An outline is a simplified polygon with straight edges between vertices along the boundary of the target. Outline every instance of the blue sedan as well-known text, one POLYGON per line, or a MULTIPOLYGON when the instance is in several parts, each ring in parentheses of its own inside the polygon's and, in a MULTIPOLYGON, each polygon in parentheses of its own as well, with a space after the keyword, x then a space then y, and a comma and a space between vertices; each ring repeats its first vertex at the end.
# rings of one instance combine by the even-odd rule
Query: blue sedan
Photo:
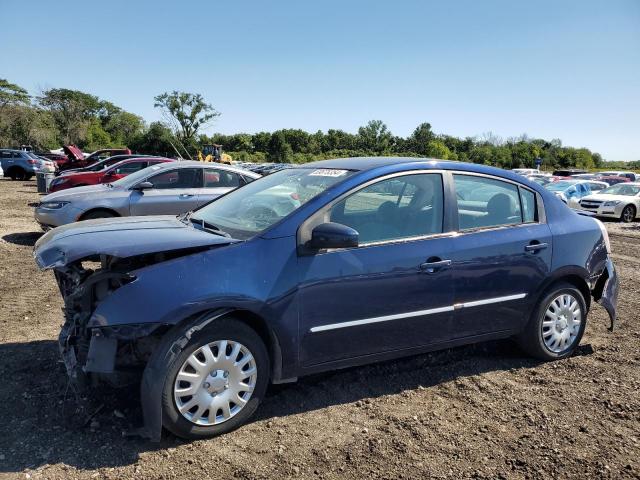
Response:
POLYGON ((355 158, 324 161, 279 171, 227 194, 193 212, 179 216, 137 217, 90 220, 55 228, 36 242, 34 256, 41 269, 53 269, 65 302, 66 321, 60 335, 61 352, 71 378, 128 382, 136 372, 140 375, 145 434, 158 441, 163 427, 184 438, 203 438, 227 432, 247 421, 259 406, 269 383, 291 382, 304 375, 492 339, 514 338, 526 353, 545 361, 570 357, 583 336, 592 299, 605 307, 614 326, 619 281, 611 260, 608 234, 600 221, 568 209, 552 192, 513 173, 481 165, 411 158, 355 158))

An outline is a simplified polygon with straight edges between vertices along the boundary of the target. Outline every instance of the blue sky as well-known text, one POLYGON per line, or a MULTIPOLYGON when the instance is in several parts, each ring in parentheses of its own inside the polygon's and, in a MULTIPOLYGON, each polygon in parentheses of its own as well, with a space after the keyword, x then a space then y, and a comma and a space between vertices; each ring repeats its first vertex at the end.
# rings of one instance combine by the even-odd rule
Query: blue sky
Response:
POLYGON ((168 90, 199 92, 223 114, 210 131, 229 133, 295 128, 311 131, 338 128, 353 132, 370 119, 383 119, 394 134, 406 136, 423 120, 431 123, 435 132, 465 137, 490 131, 504 138, 525 133, 533 137, 560 138, 565 145, 588 147, 610 160, 640 160, 640 0, 519 0, 379 1, 373 0, 273 1, 168 1, 112 0, 105 2, 0 0, 0 18, 4 19, 0 41, 0 75, 34 93, 48 87, 65 87, 91 92, 151 121, 161 118, 153 106, 153 96, 168 90))

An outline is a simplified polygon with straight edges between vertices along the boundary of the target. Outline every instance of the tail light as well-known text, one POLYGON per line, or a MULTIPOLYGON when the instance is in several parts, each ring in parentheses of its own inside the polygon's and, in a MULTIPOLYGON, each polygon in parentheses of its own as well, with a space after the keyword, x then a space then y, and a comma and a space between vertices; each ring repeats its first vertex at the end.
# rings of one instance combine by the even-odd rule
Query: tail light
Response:
POLYGON ((34 159, 30 159, 29 158, 28 163, 33 165, 35 164, 39 164, 39 161, 34 159))

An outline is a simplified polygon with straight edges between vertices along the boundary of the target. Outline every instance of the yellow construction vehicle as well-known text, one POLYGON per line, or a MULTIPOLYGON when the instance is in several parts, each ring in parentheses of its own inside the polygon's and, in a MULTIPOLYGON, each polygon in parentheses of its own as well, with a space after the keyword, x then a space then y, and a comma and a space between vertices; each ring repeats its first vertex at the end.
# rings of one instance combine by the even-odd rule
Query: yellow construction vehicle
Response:
POLYGON ((203 145, 202 151, 198 151, 198 160, 204 162, 214 162, 226 164, 232 164, 232 157, 227 154, 222 152, 222 145, 212 144, 203 145))

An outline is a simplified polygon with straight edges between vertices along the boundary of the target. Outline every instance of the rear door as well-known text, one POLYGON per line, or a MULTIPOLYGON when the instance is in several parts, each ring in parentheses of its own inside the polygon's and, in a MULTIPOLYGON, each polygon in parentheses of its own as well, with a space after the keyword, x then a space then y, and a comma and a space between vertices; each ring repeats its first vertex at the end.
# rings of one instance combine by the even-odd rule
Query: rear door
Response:
POLYGON ((453 240, 453 267, 455 286, 455 306, 453 324, 453 337, 460 338, 518 329, 528 320, 532 298, 531 294, 539 288, 550 272, 552 251, 552 237, 548 226, 544 220, 542 201, 535 192, 517 183, 489 176, 464 173, 454 173, 453 180, 457 203, 458 233, 453 240))
POLYGON ((195 209, 198 204, 198 193, 202 185, 202 168, 178 168, 164 171, 146 179, 155 186, 146 190, 132 190, 129 199, 131 215, 177 215, 195 209))
POLYGON ((225 169, 210 167, 203 169, 203 188, 199 189, 197 202, 198 206, 202 205, 232 190, 241 186, 245 183, 241 175, 225 169))

